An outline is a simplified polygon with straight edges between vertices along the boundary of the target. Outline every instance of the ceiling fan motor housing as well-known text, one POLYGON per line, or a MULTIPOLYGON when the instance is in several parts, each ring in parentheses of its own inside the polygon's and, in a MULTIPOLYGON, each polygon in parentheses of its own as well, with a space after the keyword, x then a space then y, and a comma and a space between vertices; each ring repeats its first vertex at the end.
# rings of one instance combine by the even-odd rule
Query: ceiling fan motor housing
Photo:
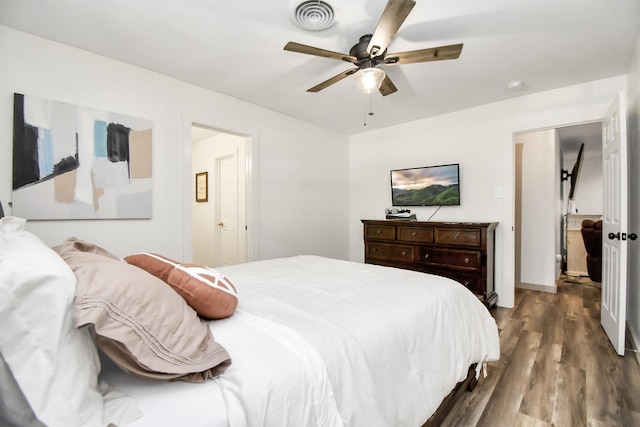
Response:
POLYGON ((353 46, 350 50, 349 54, 358 60, 354 63, 360 68, 367 68, 374 67, 378 64, 382 62, 385 55, 386 54, 386 50, 380 55, 374 57, 368 52, 368 48, 372 35, 368 34, 360 37, 359 42, 353 46))

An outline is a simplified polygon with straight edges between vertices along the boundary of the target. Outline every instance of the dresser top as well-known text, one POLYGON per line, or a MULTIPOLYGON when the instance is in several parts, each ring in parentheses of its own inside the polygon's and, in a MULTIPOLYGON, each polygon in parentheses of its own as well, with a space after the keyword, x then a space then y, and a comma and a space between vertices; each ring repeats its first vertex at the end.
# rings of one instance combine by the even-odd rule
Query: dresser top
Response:
POLYGON ((364 224, 387 224, 409 226, 427 226, 450 227, 486 227, 492 229, 498 226, 498 222, 434 222, 422 221, 387 219, 372 220, 370 219, 363 219, 360 221, 364 224))

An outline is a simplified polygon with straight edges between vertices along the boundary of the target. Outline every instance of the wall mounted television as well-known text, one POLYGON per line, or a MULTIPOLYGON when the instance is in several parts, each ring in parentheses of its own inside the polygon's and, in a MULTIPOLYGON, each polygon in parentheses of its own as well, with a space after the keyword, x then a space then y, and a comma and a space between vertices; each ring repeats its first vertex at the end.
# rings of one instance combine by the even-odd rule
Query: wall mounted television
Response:
POLYGON ((449 164, 405 169, 391 170, 392 205, 401 207, 412 206, 455 206, 460 205, 459 170, 459 164, 449 164))

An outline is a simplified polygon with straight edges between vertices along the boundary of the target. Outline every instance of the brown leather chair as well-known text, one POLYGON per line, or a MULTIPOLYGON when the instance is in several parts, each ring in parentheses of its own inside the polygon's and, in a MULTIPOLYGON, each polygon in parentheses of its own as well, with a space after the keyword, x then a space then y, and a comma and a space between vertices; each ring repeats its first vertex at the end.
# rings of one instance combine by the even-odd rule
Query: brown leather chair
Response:
POLYGON ((583 220, 581 228, 581 231, 587 255, 586 259, 588 275, 593 282, 601 282, 602 268, 602 221, 583 220))

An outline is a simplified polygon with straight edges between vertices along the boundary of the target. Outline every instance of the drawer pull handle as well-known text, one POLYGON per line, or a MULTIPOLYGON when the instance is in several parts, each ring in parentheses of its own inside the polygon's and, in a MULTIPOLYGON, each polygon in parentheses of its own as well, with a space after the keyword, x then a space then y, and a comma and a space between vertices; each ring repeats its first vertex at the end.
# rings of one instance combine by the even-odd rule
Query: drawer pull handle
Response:
POLYGON ((461 234, 457 233, 454 235, 454 239, 459 239, 460 235, 461 234))
POLYGON ((380 229, 379 229, 375 232, 378 234, 382 234, 382 230, 380 229))
POLYGON ((428 259, 429 257, 429 253, 426 253, 424 256, 425 259, 428 259))
POLYGON ((464 262, 468 264, 469 263, 469 259, 467 256, 464 260, 464 262))
POLYGON ((375 252, 373 253, 377 252, 378 249, 376 248, 372 248, 372 252, 375 252))
POLYGON ((413 237, 417 236, 417 232, 413 231, 412 234, 413 237))
POLYGON ((405 250, 406 251, 402 251, 402 256, 406 256, 407 255, 407 251, 405 250))

